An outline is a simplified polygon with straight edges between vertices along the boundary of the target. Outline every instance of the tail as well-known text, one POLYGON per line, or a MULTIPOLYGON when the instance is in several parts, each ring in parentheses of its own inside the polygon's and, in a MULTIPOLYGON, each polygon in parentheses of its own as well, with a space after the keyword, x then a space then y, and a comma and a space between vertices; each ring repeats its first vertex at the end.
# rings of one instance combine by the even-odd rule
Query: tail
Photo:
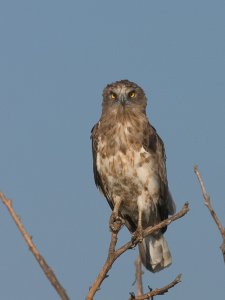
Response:
POLYGON ((163 235, 161 234, 156 235, 158 236, 149 236, 145 237, 143 241, 139 245, 139 249, 141 260, 143 264, 149 271, 153 272, 157 272, 171 265, 172 261, 172 259, 168 245, 163 235))

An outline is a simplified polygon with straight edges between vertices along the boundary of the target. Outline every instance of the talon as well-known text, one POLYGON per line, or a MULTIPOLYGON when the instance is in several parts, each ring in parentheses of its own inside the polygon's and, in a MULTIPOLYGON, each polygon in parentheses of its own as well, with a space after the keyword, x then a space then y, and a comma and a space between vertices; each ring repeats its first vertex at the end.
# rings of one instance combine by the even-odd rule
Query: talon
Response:
POLYGON ((118 232, 119 228, 120 230, 121 225, 125 224, 124 223, 124 220, 114 212, 113 212, 110 217, 109 224, 110 230, 114 232, 118 232))
POLYGON ((132 242, 135 243, 141 243, 143 240, 143 231, 142 227, 137 227, 136 231, 133 233, 132 238, 132 242))

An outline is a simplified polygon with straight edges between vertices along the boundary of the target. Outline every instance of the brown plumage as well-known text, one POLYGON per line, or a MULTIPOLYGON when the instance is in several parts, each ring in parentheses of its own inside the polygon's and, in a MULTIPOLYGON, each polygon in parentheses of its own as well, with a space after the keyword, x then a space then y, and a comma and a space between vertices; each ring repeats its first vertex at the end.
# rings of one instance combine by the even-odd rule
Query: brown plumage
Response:
MULTIPOLYGON (((131 232, 141 237, 142 229, 154 225, 167 218, 169 214, 173 214, 176 209, 168 188, 166 169, 165 161, 166 161, 163 142, 149 122, 146 115, 146 110, 147 100, 143 90, 136 84, 127 80, 123 80, 107 85, 103 92, 102 113, 100 120, 92 129, 92 134, 93 166, 95 182, 97 186, 103 193, 113 211, 110 224, 111 229, 113 230, 113 222, 116 218, 121 217, 125 220, 125 224, 131 232)), ((163 235, 166 230, 166 226, 162 231, 143 239, 142 243, 139 243, 139 248, 142 261, 146 268, 153 272, 158 271, 170 265, 172 261, 168 247, 163 235)))

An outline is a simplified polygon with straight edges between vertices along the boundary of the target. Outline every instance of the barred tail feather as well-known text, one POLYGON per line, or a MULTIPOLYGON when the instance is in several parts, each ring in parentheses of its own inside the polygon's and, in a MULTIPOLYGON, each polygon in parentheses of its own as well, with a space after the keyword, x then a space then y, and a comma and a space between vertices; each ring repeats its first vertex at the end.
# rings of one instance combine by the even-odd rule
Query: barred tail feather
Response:
POLYGON ((149 271, 153 272, 157 272, 171 265, 172 261, 172 259, 168 245, 163 235, 161 233, 160 235, 154 236, 149 236, 145 237, 143 241, 139 245, 139 249, 141 260, 143 264, 149 271))

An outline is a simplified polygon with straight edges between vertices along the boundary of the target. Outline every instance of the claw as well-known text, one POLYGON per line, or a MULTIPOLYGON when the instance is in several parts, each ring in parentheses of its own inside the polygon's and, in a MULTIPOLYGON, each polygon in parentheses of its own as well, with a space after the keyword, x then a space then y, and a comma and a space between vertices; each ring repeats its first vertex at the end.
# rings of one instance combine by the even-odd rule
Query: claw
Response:
POLYGON ((114 232, 118 232, 120 228, 124 223, 124 220, 114 212, 113 211, 110 217, 109 224, 109 226, 111 231, 114 232))
POLYGON ((141 243, 143 240, 143 231, 142 227, 137 227, 136 231, 133 233, 132 238, 133 243, 141 243))

